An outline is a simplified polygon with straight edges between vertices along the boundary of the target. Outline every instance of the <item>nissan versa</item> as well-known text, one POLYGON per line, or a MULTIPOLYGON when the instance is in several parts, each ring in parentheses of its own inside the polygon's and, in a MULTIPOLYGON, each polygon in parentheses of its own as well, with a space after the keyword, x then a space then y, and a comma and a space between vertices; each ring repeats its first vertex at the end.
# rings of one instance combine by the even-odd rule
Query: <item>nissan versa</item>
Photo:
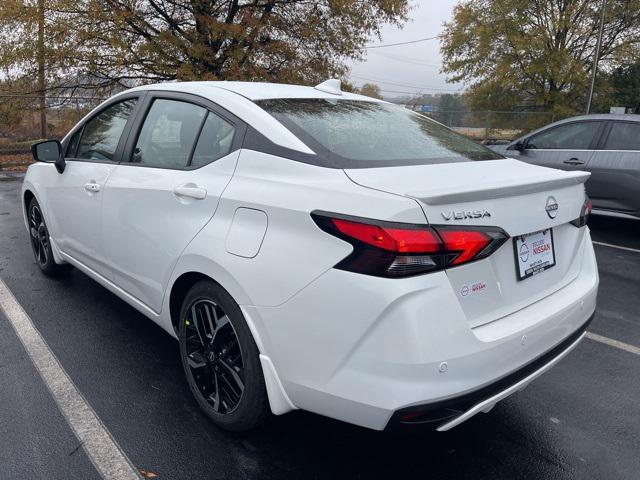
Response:
POLYGON ((38 143, 32 149, 37 162, 28 169, 23 188, 24 217, 37 263, 46 275, 58 275, 75 266, 178 338, 186 380, 199 406, 215 424, 235 432, 250 429, 269 415, 302 409, 381 431, 408 424, 423 424, 446 431, 522 388, 557 363, 579 343, 594 312, 598 283, 596 263, 586 221, 591 208, 583 187, 589 173, 560 171, 505 158, 412 111, 378 100, 343 92, 337 79, 313 87, 270 84, 226 82, 175 83, 138 87, 114 96, 91 112, 63 140, 38 143))

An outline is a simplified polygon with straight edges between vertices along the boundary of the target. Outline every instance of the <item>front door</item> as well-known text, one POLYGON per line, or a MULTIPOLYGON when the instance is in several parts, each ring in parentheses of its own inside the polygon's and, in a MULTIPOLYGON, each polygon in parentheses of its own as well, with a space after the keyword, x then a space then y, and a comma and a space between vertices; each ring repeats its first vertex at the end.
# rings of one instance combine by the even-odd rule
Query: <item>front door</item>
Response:
POLYGON ((57 246, 63 253, 104 276, 106 272, 101 233, 101 210, 104 186, 117 165, 120 151, 124 144, 121 138, 138 100, 134 97, 110 104, 76 129, 67 147, 66 156, 66 167, 63 173, 56 176, 54 182, 47 193, 52 236, 57 246))
POLYGON ((165 289, 172 271, 182 251, 215 213, 221 194, 231 178, 239 155, 237 128, 233 122, 211 111, 206 105, 195 100, 186 101, 178 96, 158 93, 149 95, 146 102, 147 113, 136 137, 132 134, 126 149, 127 160, 120 164, 109 177, 103 199, 103 235, 109 257, 113 280, 118 286, 156 312, 160 311, 165 289))
POLYGON ((603 122, 593 121, 579 121, 558 125, 537 133, 526 139, 523 150, 518 158, 525 162, 547 167, 568 170, 585 170, 594 153, 594 149, 600 135, 603 122))

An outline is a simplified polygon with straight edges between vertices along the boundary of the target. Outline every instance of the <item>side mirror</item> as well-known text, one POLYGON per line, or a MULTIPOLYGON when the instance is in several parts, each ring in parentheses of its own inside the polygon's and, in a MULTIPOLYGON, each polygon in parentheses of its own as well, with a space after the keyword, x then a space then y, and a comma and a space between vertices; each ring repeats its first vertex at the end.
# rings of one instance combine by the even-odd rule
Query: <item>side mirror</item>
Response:
POLYGON ((525 149, 524 143, 523 141, 519 141, 514 144, 509 145, 507 148, 507 150, 514 150, 519 152, 523 152, 525 149))
POLYGON ((33 157, 36 161, 50 163, 54 163, 56 168, 59 173, 63 173, 65 169, 66 164, 61 143, 57 140, 48 140, 34 144, 31 148, 33 157))

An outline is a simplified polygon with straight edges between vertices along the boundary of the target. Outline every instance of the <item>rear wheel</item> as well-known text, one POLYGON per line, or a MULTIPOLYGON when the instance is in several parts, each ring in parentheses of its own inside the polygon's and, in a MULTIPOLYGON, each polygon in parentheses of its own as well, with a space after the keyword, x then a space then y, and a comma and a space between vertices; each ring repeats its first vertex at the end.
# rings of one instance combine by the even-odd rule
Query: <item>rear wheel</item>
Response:
POLYGON ((183 368, 190 388, 200 407, 215 424, 230 431, 246 431, 256 426, 268 416, 267 396, 257 348, 239 307, 227 292, 213 281, 204 280, 197 283, 189 290, 182 304, 179 326, 180 351, 183 368))
POLYGON ((28 210, 29 230, 32 249, 37 263, 42 272, 50 276, 54 276, 68 272, 72 267, 67 264, 60 265, 55 263, 54 259, 48 231, 40 205, 34 197, 29 204, 28 210))

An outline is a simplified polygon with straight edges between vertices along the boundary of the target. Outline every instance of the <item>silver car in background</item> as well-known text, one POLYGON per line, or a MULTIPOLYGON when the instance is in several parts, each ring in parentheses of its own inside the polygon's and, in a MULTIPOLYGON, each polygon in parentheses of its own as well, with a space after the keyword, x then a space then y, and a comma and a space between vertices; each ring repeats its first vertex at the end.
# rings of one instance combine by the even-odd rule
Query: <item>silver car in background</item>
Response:
POLYGON ((607 214, 624 217, 640 218, 640 115, 624 115, 601 114, 575 117, 559 121, 527 134, 506 146, 491 147, 500 153, 533 164, 566 170, 582 170, 590 172, 591 176, 586 185, 587 192, 593 203, 594 213, 607 214))

